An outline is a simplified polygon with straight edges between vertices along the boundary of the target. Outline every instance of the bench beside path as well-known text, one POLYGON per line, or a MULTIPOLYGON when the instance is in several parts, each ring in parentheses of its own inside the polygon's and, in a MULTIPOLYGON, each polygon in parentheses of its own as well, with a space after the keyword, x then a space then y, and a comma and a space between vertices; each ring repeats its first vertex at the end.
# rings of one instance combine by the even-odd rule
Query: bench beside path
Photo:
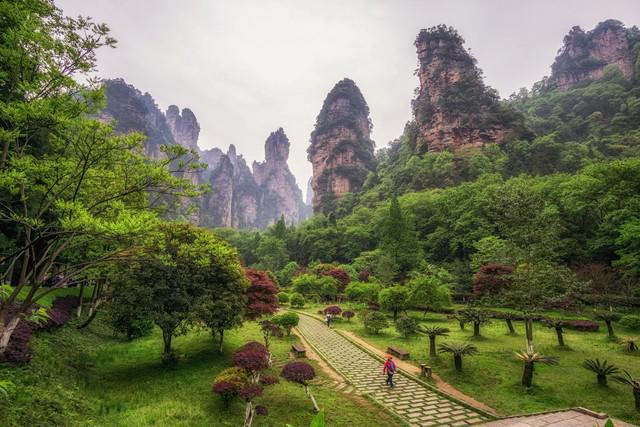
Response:
POLYGON ((301 315, 298 330, 315 350, 343 375, 359 391, 369 395, 380 404, 413 426, 453 426, 458 427, 485 422, 489 419, 480 412, 459 403, 435 391, 410 377, 406 376, 400 372, 394 377, 395 387, 390 389, 385 383, 385 377, 382 373, 382 362, 318 320, 307 315, 301 315))

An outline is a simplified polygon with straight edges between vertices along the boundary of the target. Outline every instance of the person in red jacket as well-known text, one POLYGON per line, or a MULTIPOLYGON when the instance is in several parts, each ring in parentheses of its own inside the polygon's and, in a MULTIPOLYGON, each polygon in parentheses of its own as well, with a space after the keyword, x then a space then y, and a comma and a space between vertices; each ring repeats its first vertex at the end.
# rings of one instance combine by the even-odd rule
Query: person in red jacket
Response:
POLYGON ((394 387, 393 380, 393 376, 395 373, 397 369, 396 363, 393 360, 392 356, 388 355, 385 363, 383 367, 383 374, 386 374, 387 376, 386 384, 390 387, 394 387))

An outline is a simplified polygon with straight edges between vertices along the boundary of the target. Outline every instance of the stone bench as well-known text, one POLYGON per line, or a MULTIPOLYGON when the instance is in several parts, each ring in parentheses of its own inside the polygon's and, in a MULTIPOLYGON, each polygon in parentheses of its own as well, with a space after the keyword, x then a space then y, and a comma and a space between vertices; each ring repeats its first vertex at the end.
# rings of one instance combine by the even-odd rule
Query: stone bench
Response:
POLYGON ((393 346, 389 346, 388 348, 387 346, 387 352, 401 359, 402 360, 408 359, 410 357, 410 353, 402 348, 393 346))
POLYGON ((293 354, 297 357, 305 357, 306 355, 306 350, 304 346, 302 344, 298 343, 299 344, 293 344, 292 346, 292 350, 293 354))

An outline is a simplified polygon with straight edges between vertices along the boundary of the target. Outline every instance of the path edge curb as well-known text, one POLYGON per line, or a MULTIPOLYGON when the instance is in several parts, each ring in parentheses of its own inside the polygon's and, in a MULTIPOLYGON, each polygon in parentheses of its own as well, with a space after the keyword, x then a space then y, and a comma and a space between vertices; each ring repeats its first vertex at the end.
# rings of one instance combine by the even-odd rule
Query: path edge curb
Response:
MULTIPOLYGON (((358 390, 354 383, 321 352, 316 346, 311 343, 307 337, 300 331, 299 327, 296 327, 297 332, 303 336, 306 342, 314 351, 323 360, 348 383, 356 390, 358 390)), ((410 426, 409 421, 403 418, 374 397, 368 393, 364 392, 359 394, 372 402, 394 418, 402 423, 403 426, 410 426)), ((299 314, 304 315, 318 321, 316 317, 307 313, 295 310, 288 310, 299 314)))
MULTIPOLYGON (((398 370, 405 376, 417 382, 432 391, 458 404, 474 411, 481 415, 489 420, 483 422, 498 420, 503 418, 487 412, 459 399, 435 387, 409 372, 399 367, 398 370)), ((372 352, 368 349, 350 338, 349 336, 338 329, 332 329, 354 345, 379 361, 384 362, 384 358, 372 352)), ((295 310, 296 312, 320 321, 318 318, 311 314, 295 310)), ((343 377, 345 375, 338 371, 343 377)))

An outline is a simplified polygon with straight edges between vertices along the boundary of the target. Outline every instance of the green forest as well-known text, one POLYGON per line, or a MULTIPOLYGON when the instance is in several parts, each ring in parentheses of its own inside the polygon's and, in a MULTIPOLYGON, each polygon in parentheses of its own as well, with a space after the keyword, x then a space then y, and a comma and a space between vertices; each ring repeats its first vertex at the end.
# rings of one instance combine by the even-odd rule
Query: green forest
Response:
MULTIPOLYGON (((389 407, 375 393, 357 392, 359 385, 314 339, 313 328, 342 337, 381 365, 385 353, 412 354, 396 376, 415 383, 460 409, 469 425, 524 414, 584 407, 628 423, 640 422, 640 31, 609 19, 593 31, 624 30, 634 70, 631 78, 614 64, 566 89, 549 77, 504 99, 482 82, 481 72, 456 83, 438 106, 427 105, 416 95, 412 109, 423 121, 439 107, 475 125, 509 125, 516 130, 503 142, 438 152, 426 150, 418 121, 407 121, 403 134, 366 158, 367 168, 353 172, 354 192, 323 199, 323 211, 296 225, 281 219, 263 230, 200 227, 187 221, 192 201, 211 189, 187 178, 189 173, 205 168, 197 152, 178 145, 161 145, 161 158, 145 156, 146 134, 114 132, 115 123, 100 119, 106 103, 104 86, 94 73, 99 65, 97 52, 118 47, 108 26, 87 17, 71 18, 49 0, 0 1, 0 426, 125 425, 362 426, 447 425, 448 420, 419 425, 409 414, 389 407), (432 367, 435 377, 419 377, 421 365, 432 367)), ((337 98, 349 98, 366 117, 370 109, 360 93, 338 85, 324 104, 311 136, 326 133, 329 107, 337 98)), ((553 72, 583 73, 603 64, 558 55, 553 72)), ((417 41, 443 39, 464 43, 454 28, 439 26, 420 32, 417 41)))

